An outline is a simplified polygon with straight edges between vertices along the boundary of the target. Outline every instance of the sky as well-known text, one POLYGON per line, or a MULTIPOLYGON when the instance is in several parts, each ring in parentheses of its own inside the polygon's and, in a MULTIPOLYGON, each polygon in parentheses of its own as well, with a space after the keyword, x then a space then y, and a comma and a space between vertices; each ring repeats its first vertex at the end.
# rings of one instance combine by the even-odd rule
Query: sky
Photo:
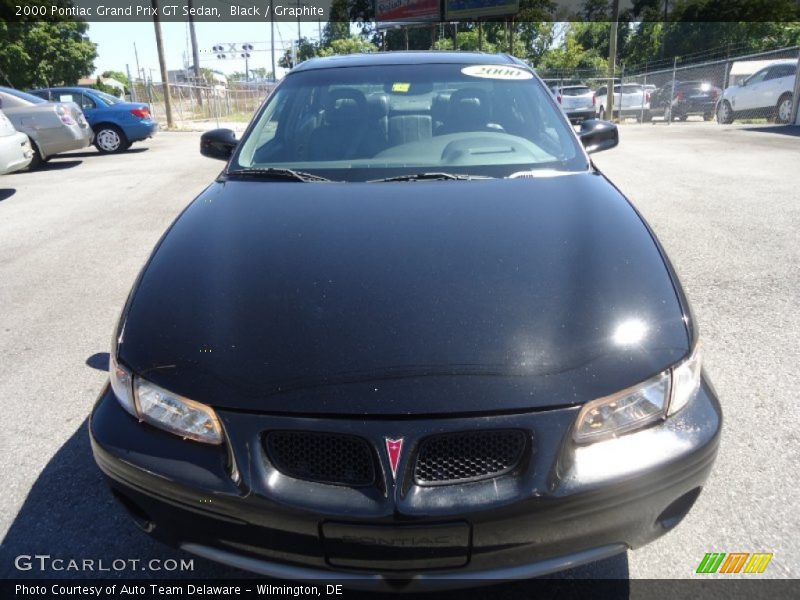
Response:
MULTIPOLYGON (((95 61, 95 75, 110 70, 125 72, 128 64, 131 74, 135 78, 136 64, 135 43, 140 66, 156 81, 160 81, 160 76, 153 22, 91 22, 88 34, 90 39, 97 44, 98 57, 95 61)), ((212 50, 213 45, 234 43, 238 45, 249 43, 254 46, 249 63, 250 69, 261 67, 271 70, 270 39, 270 24, 257 22, 198 22, 195 26, 200 54, 200 66, 227 73, 244 72, 245 59, 233 59, 218 60, 212 50)), ((191 64, 191 50, 187 23, 173 22, 161 22, 167 66, 168 70, 184 68, 184 54, 191 64)), ((275 22, 276 62, 284 49, 297 37, 297 22, 275 22)), ((319 28, 324 28, 324 24, 305 22, 300 24, 302 36, 317 40, 319 28)), ((277 67, 279 77, 283 70, 277 67)))

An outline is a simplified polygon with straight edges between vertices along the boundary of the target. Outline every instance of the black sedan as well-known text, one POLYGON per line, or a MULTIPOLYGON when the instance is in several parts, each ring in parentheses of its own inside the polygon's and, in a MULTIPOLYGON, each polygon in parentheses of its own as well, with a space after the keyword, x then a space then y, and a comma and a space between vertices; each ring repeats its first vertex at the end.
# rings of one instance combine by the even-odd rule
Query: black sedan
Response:
POLYGON ((528 67, 506 56, 465 53, 391 53, 309 60, 293 70, 271 94, 239 141, 226 129, 203 134, 201 153, 228 161, 216 180, 180 214, 158 244, 133 287, 113 338, 109 384, 101 393, 89 422, 93 453, 116 497, 145 532, 188 552, 269 576, 288 578, 345 577, 378 587, 404 579, 410 587, 534 576, 596 560, 648 543, 678 525, 699 496, 716 456, 722 420, 720 406, 703 369, 696 325, 675 273, 653 233, 627 199, 594 167, 587 154, 618 144, 615 125, 589 119, 577 135, 541 80, 528 67))
POLYGON ((705 121, 711 120, 715 116, 716 105, 722 90, 708 81, 679 81, 674 83, 669 82, 651 94, 651 111, 656 115, 660 113, 666 121, 678 120, 685 121, 692 115, 702 116, 705 121))

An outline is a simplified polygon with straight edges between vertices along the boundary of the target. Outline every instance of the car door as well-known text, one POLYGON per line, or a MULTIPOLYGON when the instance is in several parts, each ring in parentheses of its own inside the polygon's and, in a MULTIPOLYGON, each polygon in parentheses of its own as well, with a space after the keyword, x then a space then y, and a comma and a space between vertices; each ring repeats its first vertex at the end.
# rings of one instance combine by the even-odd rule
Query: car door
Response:
POLYGON ((80 107, 90 125, 90 126, 99 121, 97 113, 101 105, 91 96, 85 93, 81 93, 79 97, 76 101, 80 107))
POLYGON ((767 67, 758 71, 744 81, 742 85, 736 94, 732 99, 733 109, 736 111, 751 110, 761 107, 761 95, 763 92, 762 86, 766 85, 764 81, 771 67, 767 67))
POLYGON ((796 66, 791 64, 781 64, 770 67, 764 81, 760 95, 759 107, 775 107, 779 99, 784 92, 793 90, 794 84, 793 79, 796 73, 796 66))

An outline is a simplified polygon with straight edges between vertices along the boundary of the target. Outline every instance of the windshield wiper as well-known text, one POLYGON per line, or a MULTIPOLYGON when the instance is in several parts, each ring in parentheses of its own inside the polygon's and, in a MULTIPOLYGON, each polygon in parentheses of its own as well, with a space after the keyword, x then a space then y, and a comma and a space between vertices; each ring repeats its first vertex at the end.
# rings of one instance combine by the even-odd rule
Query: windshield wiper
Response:
POLYGON ((333 180, 324 177, 301 171, 285 168, 247 168, 229 171, 226 176, 236 176, 260 178, 273 179, 281 179, 293 181, 308 182, 328 182, 333 180))
POLYGON ((483 179, 491 179, 491 177, 465 174, 455 174, 443 172, 426 172, 422 173, 402 175, 380 179, 371 180, 367 183, 388 182, 418 181, 425 180, 460 180, 483 179))

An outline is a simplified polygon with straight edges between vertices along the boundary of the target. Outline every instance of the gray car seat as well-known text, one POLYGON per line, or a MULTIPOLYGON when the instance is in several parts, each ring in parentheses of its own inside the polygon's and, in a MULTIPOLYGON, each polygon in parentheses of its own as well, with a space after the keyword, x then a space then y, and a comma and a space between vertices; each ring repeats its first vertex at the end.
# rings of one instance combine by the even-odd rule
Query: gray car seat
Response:
POLYGON ((365 157, 368 153, 364 143, 368 127, 367 110, 367 102, 363 93, 358 90, 349 88, 332 89, 326 100, 323 115, 323 124, 313 132, 310 142, 309 154, 311 159, 323 161, 342 160, 365 157))

